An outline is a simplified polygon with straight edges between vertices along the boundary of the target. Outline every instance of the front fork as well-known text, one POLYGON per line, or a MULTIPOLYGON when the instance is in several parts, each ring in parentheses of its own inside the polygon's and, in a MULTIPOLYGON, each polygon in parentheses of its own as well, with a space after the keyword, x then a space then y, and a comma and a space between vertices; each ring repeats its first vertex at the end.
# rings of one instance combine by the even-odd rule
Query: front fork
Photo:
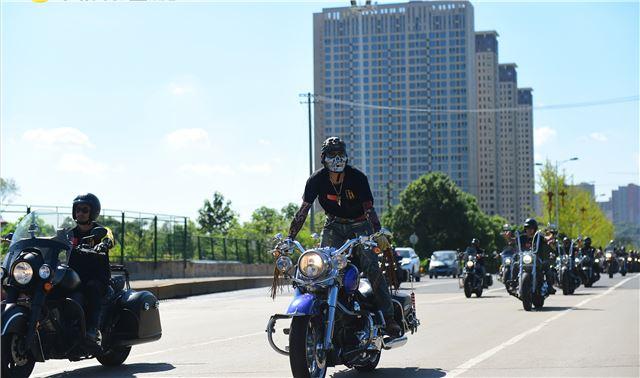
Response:
POLYGON ((328 308, 327 313, 327 317, 325 335, 324 339, 323 348, 326 352, 332 349, 332 339, 335 322, 335 314, 339 289, 337 285, 331 287, 327 300, 328 308))

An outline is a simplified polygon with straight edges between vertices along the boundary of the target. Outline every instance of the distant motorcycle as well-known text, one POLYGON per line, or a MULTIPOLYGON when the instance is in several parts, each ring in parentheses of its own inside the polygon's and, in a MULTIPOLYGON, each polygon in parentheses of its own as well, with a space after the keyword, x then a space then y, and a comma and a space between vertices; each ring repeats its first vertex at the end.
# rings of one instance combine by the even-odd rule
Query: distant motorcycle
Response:
POLYGON ((616 253, 612 250, 606 250, 604 256, 605 254, 605 261, 604 265, 606 273, 608 274, 609 278, 613 278, 613 275, 619 272, 620 268, 619 260, 616 257, 616 253))
POLYGON ((594 266, 597 265, 590 255, 582 255, 575 260, 578 266, 578 270, 581 276, 582 282, 584 286, 588 288, 593 286, 594 283, 600 279, 600 274, 596 270, 594 266))
POLYGON ((568 253, 560 253, 556 260, 557 261, 556 266, 558 281, 557 279, 558 287, 562 289, 563 295, 569 295, 573 294, 580 284, 581 280, 575 273, 575 261, 573 257, 574 243, 572 240, 568 253))
POLYGON ((533 305, 537 309, 543 308, 545 299, 548 297, 548 285, 544 278, 542 267, 542 262, 538 255, 538 250, 543 239, 541 231, 537 231, 533 238, 532 249, 523 251, 520 242, 519 233, 516 231, 516 236, 518 252, 517 258, 518 270, 518 275, 517 279, 518 285, 513 295, 520 299, 525 311, 531 311, 533 305))
POLYGON ((516 285, 512 278, 513 278, 513 270, 515 265, 514 260, 515 251, 511 248, 507 248, 500 253, 501 263, 498 274, 498 280, 502 282, 505 286, 506 290, 510 293, 515 289, 516 285))
POLYGON ((373 371, 378 364, 382 351, 403 346, 407 341, 407 334, 416 332, 420 323, 416 316, 414 295, 400 292, 392 295, 395 317, 404 332, 399 338, 388 338, 384 332, 385 324, 383 316, 374 303, 372 288, 367 279, 361 278, 358 269, 348 261, 355 248, 374 248, 376 236, 385 234, 385 230, 371 236, 361 236, 347 241, 339 248, 328 247, 305 250, 297 241, 283 240, 282 235, 277 235, 275 239, 276 244, 272 253, 276 260, 276 270, 290 280, 295 288, 295 295, 286 312, 272 316, 267 325, 268 342, 276 352, 288 356, 293 377, 306 377, 323 378, 330 366, 345 365, 360 371, 373 371), (289 337, 289 347, 282 348, 276 345, 273 339, 277 320, 291 319, 291 327, 283 330, 289 337), (293 267, 291 256, 295 249, 301 253, 297 265, 293 267))
POLYGON ((463 259, 464 263, 463 272, 460 278, 460 283, 466 297, 469 298, 475 293, 477 297, 481 297, 484 288, 488 287, 492 284, 491 279, 484 276, 481 269, 478 265, 478 258, 475 250, 468 248, 462 257, 467 256, 463 259))

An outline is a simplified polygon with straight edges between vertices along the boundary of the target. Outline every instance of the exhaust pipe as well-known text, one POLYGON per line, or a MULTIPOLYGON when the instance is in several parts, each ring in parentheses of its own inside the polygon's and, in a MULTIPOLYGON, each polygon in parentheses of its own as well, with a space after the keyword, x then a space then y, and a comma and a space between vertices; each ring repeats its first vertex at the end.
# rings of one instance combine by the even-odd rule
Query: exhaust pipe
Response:
POLYGON ((403 346, 407 343, 408 339, 406 335, 393 339, 389 340, 388 341, 383 338, 383 349, 388 350, 403 346))

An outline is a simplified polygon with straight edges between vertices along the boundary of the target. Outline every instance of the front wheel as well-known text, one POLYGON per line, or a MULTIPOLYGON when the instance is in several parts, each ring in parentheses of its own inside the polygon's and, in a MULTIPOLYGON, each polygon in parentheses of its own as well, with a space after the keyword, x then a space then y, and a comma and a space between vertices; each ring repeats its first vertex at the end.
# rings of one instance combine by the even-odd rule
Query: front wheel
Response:
POLYGON ((469 278, 469 276, 466 276, 464 280, 464 293, 466 297, 466 298, 470 298, 472 294, 472 291, 471 282, 469 278))
POLYGON ((533 304, 536 309, 541 309, 544 305, 545 298, 542 296, 537 294, 533 296, 533 304))
POLYGON ((131 347, 129 346, 127 347, 115 347, 108 349, 105 353, 101 355, 96 357, 101 364, 105 366, 118 366, 122 364, 127 358, 131 351, 131 347))
POLYGON ((321 351, 323 339, 322 322, 317 322, 309 316, 295 316, 292 320, 289 337, 289 352, 290 365, 293 377, 299 378, 324 378, 327 370, 326 359, 326 354, 321 351))
POLYGON ((25 343, 25 339, 24 335, 9 333, 9 334, 2 336, 1 345, 2 377, 8 377, 25 378, 29 377, 33 370, 35 365, 35 360, 27 349, 25 343))
POLYGON ((524 272, 521 280, 520 289, 520 298, 522 302, 524 311, 531 311, 532 307, 532 278, 530 273, 524 272))

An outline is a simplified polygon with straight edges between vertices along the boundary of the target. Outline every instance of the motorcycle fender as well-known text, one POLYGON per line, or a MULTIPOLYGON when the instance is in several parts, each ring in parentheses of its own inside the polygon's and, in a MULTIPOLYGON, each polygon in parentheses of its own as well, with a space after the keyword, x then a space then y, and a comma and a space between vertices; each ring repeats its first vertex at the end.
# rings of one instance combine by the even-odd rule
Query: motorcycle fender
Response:
POLYGON ((318 302, 314 294, 306 293, 302 294, 297 292, 293 299, 288 308, 286 314, 289 315, 294 316, 315 315, 319 313, 318 302))
POLYGON ((6 305, 1 315, 1 325, 2 329, 1 334, 3 336, 9 333, 22 333, 26 332, 28 321, 28 317, 29 311, 27 308, 11 303, 6 305))

